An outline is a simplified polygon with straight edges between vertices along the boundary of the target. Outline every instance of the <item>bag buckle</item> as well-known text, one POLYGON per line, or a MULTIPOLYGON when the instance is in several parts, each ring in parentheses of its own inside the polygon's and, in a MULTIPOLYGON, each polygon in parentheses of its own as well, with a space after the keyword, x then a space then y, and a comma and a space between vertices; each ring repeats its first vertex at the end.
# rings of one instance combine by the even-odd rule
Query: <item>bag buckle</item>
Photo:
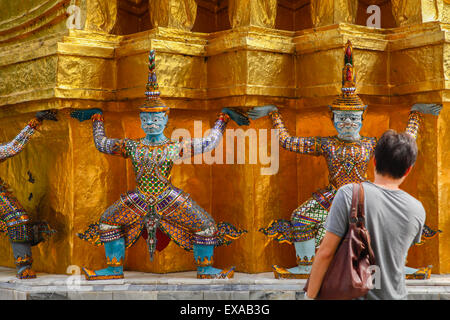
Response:
POLYGON ((349 221, 351 222, 349 223, 353 223, 364 222, 364 219, 361 217, 350 217, 349 221))

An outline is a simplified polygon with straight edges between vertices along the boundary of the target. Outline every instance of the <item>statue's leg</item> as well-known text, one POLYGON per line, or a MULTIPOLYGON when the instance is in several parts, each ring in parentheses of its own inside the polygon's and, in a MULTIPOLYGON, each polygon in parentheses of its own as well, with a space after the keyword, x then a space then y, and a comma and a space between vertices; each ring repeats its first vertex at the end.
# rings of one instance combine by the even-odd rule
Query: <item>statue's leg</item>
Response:
POLYGON ((197 267, 197 278, 206 279, 220 278, 222 279, 229 278, 233 278, 235 266, 224 269, 213 268, 213 261, 214 245, 212 244, 208 245, 196 243, 194 243, 194 259, 196 263, 197 267))
POLYGON ((218 244, 217 235, 218 230, 215 222, 211 215, 198 205, 192 199, 188 198, 175 210, 167 214, 163 214, 165 220, 189 230, 192 234, 193 248, 194 259, 197 265, 197 278, 207 279, 218 278, 232 278, 234 274, 234 267, 223 269, 213 268, 213 261, 214 248, 218 244))
POLYGON ((17 273, 17 278, 22 279, 31 279, 36 278, 36 274, 32 269, 32 262, 33 262, 31 250, 31 246, 29 242, 15 242, 11 241, 11 245, 13 250, 17 273))
POLYGON ((27 279, 36 278, 36 274, 31 268, 33 260, 31 250, 32 233, 30 229, 29 219, 27 214, 16 198, 9 192, 4 191, 0 193, 0 217, 6 226, 13 251, 17 272, 16 276, 20 279, 27 279))
POLYGON ((116 226, 112 226, 104 224, 100 224, 100 239, 104 245, 107 268, 93 271, 87 268, 83 267, 83 271, 87 280, 119 279, 123 278, 123 264, 125 256, 125 241, 120 227, 116 226))
POLYGON ((297 266, 288 269, 275 265, 273 266, 275 278, 302 278, 300 279, 308 278, 314 258, 316 248, 322 239, 324 231, 322 225, 326 218, 328 213, 314 198, 311 198, 294 211, 291 217, 291 233, 290 237, 295 247, 297 262, 297 266))
MULTIPOLYGON (((92 238, 99 238, 100 242, 104 245, 105 251, 107 268, 97 270, 93 270, 83 267, 83 271, 87 280, 120 279, 124 277, 123 272, 123 265, 125 257, 125 248, 130 241, 135 241, 132 239, 127 239, 128 236, 124 230, 128 230, 135 225, 141 225, 140 220, 141 216, 131 210, 119 200, 109 207, 101 217, 99 224, 95 225, 95 230, 87 231, 79 237, 88 241, 92 238), (88 237, 89 232, 96 234, 92 237, 88 237)), ((138 237, 141 231, 136 229, 134 233, 138 237)))

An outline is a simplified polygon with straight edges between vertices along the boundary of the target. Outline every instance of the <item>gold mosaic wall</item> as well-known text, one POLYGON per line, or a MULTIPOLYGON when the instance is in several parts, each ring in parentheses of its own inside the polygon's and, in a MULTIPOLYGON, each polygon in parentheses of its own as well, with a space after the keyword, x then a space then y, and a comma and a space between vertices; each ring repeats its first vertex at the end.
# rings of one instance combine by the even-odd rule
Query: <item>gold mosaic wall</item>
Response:
MULTIPOLYGON (((448 210, 450 177, 448 132, 450 100, 447 89, 449 74, 449 5, 440 0, 359 0, 230 0, 226 1, 206 0, 40 0, 14 1, 0 0, 0 141, 10 141, 37 111, 52 108, 60 110, 58 123, 46 122, 21 154, 1 164, 1 177, 10 184, 18 198, 34 219, 47 220, 59 232, 47 242, 33 248, 36 271, 64 273, 69 264, 97 268, 104 266, 103 247, 95 248, 76 237, 125 191, 135 187, 130 163, 120 158, 102 154, 94 148, 91 122, 80 123, 68 116, 67 109, 99 107, 104 110, 108 136, 137 138, 142 136, 136 107, 143 101, 147 74, 148 50, 157 50, 157 70, 162 96, 172 108, 166 134, 179 127, 193 131, 194 120, 203 120, 203 131, 212 125, 218 112, 225 106, 252 106, 270 103, 279 105, 291 133, 302 136, 333 135, 334 130, 326 107, 340 91, 344 44, 349 40, 353 42, 359 94, 369 107, 362 131, 362 135, 379 136, 388 128, 404 130, 410 106, 416 102, 444 103, 441 117, 426 116, 418 141, 420 150, 417 165, 403 187, 422 201, 427 211, 427 224, 444 232, 423 246, 411 248, 408 260, 410 266, 434 265, 433 273, 450 273, 450 214, 448 210), (380 5, 382 30, 366 27, 367 7, 372 4, 380 5), (67 29, 67 20, 73 17, 66 11, 73 4, 80 8, 79 29, 67 29), (34 183, 29 182, 29 172, 34 178, 34 183)), ((292 211, 328 180, 324 159, 297 155, 280 149, 280 169, 277 175, 265 176, 260 174, 261 165, 247 164, 224 165, 184 164, 173 168, 173 183, 186 191, 218 221, 228 221, 250 231, 231 245, 216 249, 216 266, 236 265, 238 272, 270 272, 272 264, 292 266, 296 263, 293 247, 268 241, 258 230, 274 219, 290 217, 292 211)), ((172 243, 150 263, 143 239, 127 252, 126 269, 161 273, 195 269, 192 256, 172 243)), ((0 239, 0 265, 14 266, 8 239, 3 235, 0 239)), ((267 118, 251 123, 250 128, 265 129, 271 125, 267 118)))

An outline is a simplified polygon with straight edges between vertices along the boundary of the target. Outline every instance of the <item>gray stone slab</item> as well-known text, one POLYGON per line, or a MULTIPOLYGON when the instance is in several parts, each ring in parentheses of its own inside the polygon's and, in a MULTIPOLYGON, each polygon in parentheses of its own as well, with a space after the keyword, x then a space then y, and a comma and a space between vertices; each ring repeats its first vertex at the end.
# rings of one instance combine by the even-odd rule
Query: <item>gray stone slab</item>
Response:
POLYGON ((440 299, 441 300, 450 300, 450 293, 442 293, 439 295, 440 299))
POLYGON ((407 299, 410 300, 440 300, 440 296, 439 294, 421 293, 415 293, 411 294, 408 294, 407 299))
POLYGON ((268 284, 264 285, 250 285, 250 290, 257 291, 298 291, 303 289, 304 285, 302 286, 295 284, 289 284, 283 285, 277 284, 269 285, 271 284, 268 284))
POLYGON ((58 293, 54 292, 30 292, 32 293, 28 293, 27 300, 68 300, 68 294, 63 292, 58 293))
POLYGON ((250 299, 250 295, 249 291, 203 291, 204 299, 205 300, 248 300, 250 299))
POLYGON ((14 294, 15 295, 14 300, 28 300, 28 293, 19 291, 15 291, 14 294))
POLYGON ((305 298, 305 293, 302 289, 302 291, 299 291, 295 292, 295 299, 298 300, 304 300, 305 298))
POLYGON ((295 300, 296 298, 295 291, 250 291, 249 299, 252 300, 295 300))
POLYGON ((158 295, 159 294, 155 291, 121 291, 117 292, 113 292, 112 297, 113 300, 156 300, 158 295))
POLYGON ((69 300, 112 300, 113 296, 112 292, 91 292, 88 291, 84 292, 68 292, 67 295, 69 300))
POLYGON ((158 292, 157 296, 157 300, 203 300, 204 294, 203 296, 203 292, 199 292, 179 291, 168 291, 164 292, 158 292))
POLYGON ((250 292, 248 291, 232 291, 231 299, 229 300, 250 300, 250 292))
POLYGON ((232 294, 232 292, 230 291, 204 291, 204 300, 231 300, 232 294))
POLYGON ((14 290, 6 289, 0 289, 0 300, 14 300, 14 290))
POLYGON ((418 286, 410 286, 412 287, 407 287, 407 290, 408 294, 422 294, 429 293, 430 287, 418 286))

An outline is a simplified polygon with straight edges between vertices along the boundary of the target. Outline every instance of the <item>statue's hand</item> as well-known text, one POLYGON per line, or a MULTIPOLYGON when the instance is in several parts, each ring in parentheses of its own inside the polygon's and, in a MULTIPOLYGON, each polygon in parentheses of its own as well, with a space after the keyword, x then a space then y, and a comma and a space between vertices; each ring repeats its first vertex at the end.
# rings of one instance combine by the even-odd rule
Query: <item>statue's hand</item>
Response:
POLYGON ((44 111, 40 111, 35 114, 37 115, 35 115, 38 120, 42 122, 43 120, 47 120, 58 121, 56 115, 57 114, 56 110, 46 110, 44 111))
POLYGON ((245 125, 249 125, 249 119, 245 116, 237 112, 231 108, 224 108, 223 107, 222 112, 226 114, 235 122, 240 126, 245 125))
POLYGON ((443 106, 441 105, 443 104, 427 104, 417 103, 412 106, 411 111, 416 111, 420 112, 424 114, 431 114, 437 116, 438 116, 443 106))
POLYGON ((248 114, 251 119, 254 120, 261 118, 268 115, 270 113, 278 110, 276 106, 274 105, 264 105, 266 106, 261 106, 255 107, 248 111, 248 114))
POLYGON ((91 117, 95 114, 102 114, 102 110, 97 108, 92 108, 94 109, 88 109, 78 110, 74 111, 70 114, 72 118, 78 119, 80 122, 91 119, 91 117))

